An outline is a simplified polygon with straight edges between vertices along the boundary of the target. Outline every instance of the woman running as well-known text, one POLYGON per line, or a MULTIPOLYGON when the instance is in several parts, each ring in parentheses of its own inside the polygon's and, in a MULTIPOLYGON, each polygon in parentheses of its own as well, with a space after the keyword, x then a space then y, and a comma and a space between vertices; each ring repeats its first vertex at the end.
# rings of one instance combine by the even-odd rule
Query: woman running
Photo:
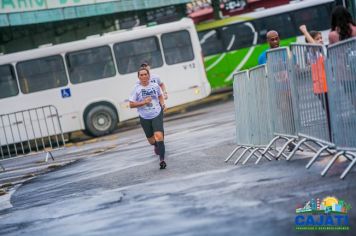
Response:
POLYGON ((133 90, 129 99, 130 108, 137 108, 138 114, 139 112, 140 122, 149 143, 154 146, 154 150, 155 154, 160 156, 160 168, 162 169, 166 168, 166 162, 164 161, 165 153, 164 137, 163 120, 163 111, 166 111, 166 108, 161 90, 158 84, 150 82, 150 74, 148 69, 144 68, 140 68, 138 71, 138 76, 140 83, 136 84, 133 90))
MULTIPOLYGON (((154 82, 158 84, 162 90, 165 101, 166 100, 168 99, 168 96, 165 84, 161 81, 160 77, 156 74, 150 73, 150 82, 154 82)), ((149 70, 150 72, 151 70, 149 63, 146 61, 142 63, 140 67, 143 68, 145 68, 149 70)))

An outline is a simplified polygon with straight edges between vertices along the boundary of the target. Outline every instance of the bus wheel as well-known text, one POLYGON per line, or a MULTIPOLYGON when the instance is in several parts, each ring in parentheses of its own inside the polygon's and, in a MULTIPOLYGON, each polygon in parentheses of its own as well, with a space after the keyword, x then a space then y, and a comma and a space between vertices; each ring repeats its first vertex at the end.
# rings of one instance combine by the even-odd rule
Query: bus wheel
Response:
POLYGON ((118 122, 117 114, 116 113, 111 107, 104 105, 98 105, 90 109, 85 118, 86 133, 96 137, 111 133, 116 127, 118 122))

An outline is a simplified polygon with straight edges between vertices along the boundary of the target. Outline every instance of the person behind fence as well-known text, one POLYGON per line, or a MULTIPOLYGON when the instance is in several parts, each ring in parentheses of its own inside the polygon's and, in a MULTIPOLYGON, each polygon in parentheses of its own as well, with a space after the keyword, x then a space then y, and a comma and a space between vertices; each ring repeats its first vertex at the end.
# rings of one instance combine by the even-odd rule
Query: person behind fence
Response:
MULTIPOLYGON (((168 99, 168 95, 165 84, 161 81, 160 77, 156 74, 151 73, 150 76, 150 81, 154 83, 157 83, 160 87, 163 93, 164 99, 166 100, 168 99)), ((144 61, 141 65, 140 67, 148 69, 150 71, 151 71, 150 64, 146 61, 144 61)))
MULTIPOLYGON (((316 47, 314 48, 308 48, 307 59, 311 67, 311 74, 313 82, 313 92, 318 98, 321 102, 322 107, 326 114, 327 118, 327 122, 329 133, 330 135, 331 128, 330 119, 330 115, 328 102, 327 85, 325 65, 325 59, 322 53, 320 52, 321 48, 316 47)), ((306 25, 301 25, 299 28, 305 37, 305 42, 310 43, 324 45, 321 31, 308 31, 306 25)), ((331 137, 330 138, 331 141, 331 137)))
MULTIPOLYGON (((327 95, 326 97, 327 89, 326 73, 325 68, 324 57, 321 51, 319 51, 323 49, 319 47, 309 47, 306 54, 308 63, 310 64, 313 83, 313 89, 315 94, 321 95, 325 95, 325 99, 327 100, 327 95)), ((304 35, 307 43, 319 44, 323 45, 323 41, 321 32, 317 31, 312 31, 308 32, 306 25, 301 25, 299 28, 304 35)), ((325 105, 323 102, 323 108, 325 105)))
POLYGON ((345 7, 341 6, 338 6, 333 9, 331 19, 331 31, 329 34, 329 43, 332 44, 356 36, 356 24, 352 17, 350 13, 345 7))
MULTIPOLYGON (((332 30, 329 34, 329 40, 330 44, 334 44, 334 43, 354 37, 356 37, 356 24, 352 17, 350 13, 344 6, 338 6, 333 9, 331 19, 331 30, 332 30)), ((352 105, 356 108, 356 94, 355 90, 356 86, 356 81, 347 76, 344 78, 340 79, 344 89, 345 93, 351 100, 352 105)), ((353 50, 345 53, 350 65, 354 65, 354 62, 356 62, 356 52, 353 50)), ((353 76, 356 72, 354 66, 351 66, 351 73, 353 76)), ((345 67, 345 64, 340 64, 339 67, 345 67)), ((345 70, 349 70, 350 69, 345 68, 345 70)))
MULTIPOLYGON (((267 41, 269 45, 269 49, 278 48, 280 45, 280 40, 278 32, 274 30, 270 30, 272 31, 268 31, 266 35, 267 41)), ((258 63, 259 65, 266 64, 267 60, 267 50, 261 53, 258 59, 258 63)))
POLYGON ((140 68, 138 71, 138 76, 140 83, 136 84, 130 96, 129 101, 130 108, 137 108, 139 115, 140 123, 143 129, 149 143, 154 146, 154 151, 157 156, 158 154, 160 158, 160 162, 159 164, 161 169, 166 168, 165 155, 164 133, 163 122, 163 113, 166 109, 163 96, 160 87, 156 83, 150 82, 150 74, 148 68, 140 68))

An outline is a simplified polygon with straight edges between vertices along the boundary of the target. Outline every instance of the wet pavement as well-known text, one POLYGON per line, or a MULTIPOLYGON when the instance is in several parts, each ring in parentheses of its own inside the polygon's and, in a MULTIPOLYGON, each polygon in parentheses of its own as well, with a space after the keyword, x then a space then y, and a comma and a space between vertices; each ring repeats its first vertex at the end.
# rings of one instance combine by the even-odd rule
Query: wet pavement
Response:
MULTIPOLYGON (((233 165, 237 155, 227 163, 223 161, 235 147, 234 141, 235 137, 234 107, 232 101, 218 103, 189 112, 171 117, 165 121, 165 132, 168 168, 164 170, 159 170, 158 157, 154 155, 152 147, 148 145, 141 128, 136 125, 131 129, 108 136, 95 142, 79 146, 74 146, 55 152, 56 162, 67 165, 50 169, 43 164, 42 172, 35 171, 36 177, 10 188, 10 192, 0 197, 0 235, 301 235, 353 235, 356 227, 356 210, 351 208, 348 214, 351 229, 347 231, 331 232, 299 232, 295 230, 295 210, 297 206, 313 198, 323 198, 327 196, 334 196, 356 207, 356 168, 343 181, 338 178, 348 163, 340 161, 334 165, 325 178, 319 174, 331 157, 324 157, 308 170, 304 167, 311 157, 306 154, 299 154, 289 162, 283 160, 270 162, 263 159, 257 166, 252 159, 245 165, 233 165)), ((15 173, 24 169, 9 161, 6 166, 15 173)), ((0 180, 11 177, 10 173, 1 173, 0 180)), ((39 161, 43 159, 43 155, 31 157, 39 161)))

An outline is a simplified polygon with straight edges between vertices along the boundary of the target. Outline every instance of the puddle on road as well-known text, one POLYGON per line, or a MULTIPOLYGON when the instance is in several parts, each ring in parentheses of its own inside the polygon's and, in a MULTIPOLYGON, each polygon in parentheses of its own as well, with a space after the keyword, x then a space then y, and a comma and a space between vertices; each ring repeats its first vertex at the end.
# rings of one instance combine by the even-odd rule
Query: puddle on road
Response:
MULTIPOLYGON (((15 186, 14 186, 8 190, 8 192, 0 197, 0 211, 11 208, 13 207, 10 200, 11 200, 11 197, 20 186, 20 184, 15 186)), ((2 218, 0 214, 0 219, 2 218)))

